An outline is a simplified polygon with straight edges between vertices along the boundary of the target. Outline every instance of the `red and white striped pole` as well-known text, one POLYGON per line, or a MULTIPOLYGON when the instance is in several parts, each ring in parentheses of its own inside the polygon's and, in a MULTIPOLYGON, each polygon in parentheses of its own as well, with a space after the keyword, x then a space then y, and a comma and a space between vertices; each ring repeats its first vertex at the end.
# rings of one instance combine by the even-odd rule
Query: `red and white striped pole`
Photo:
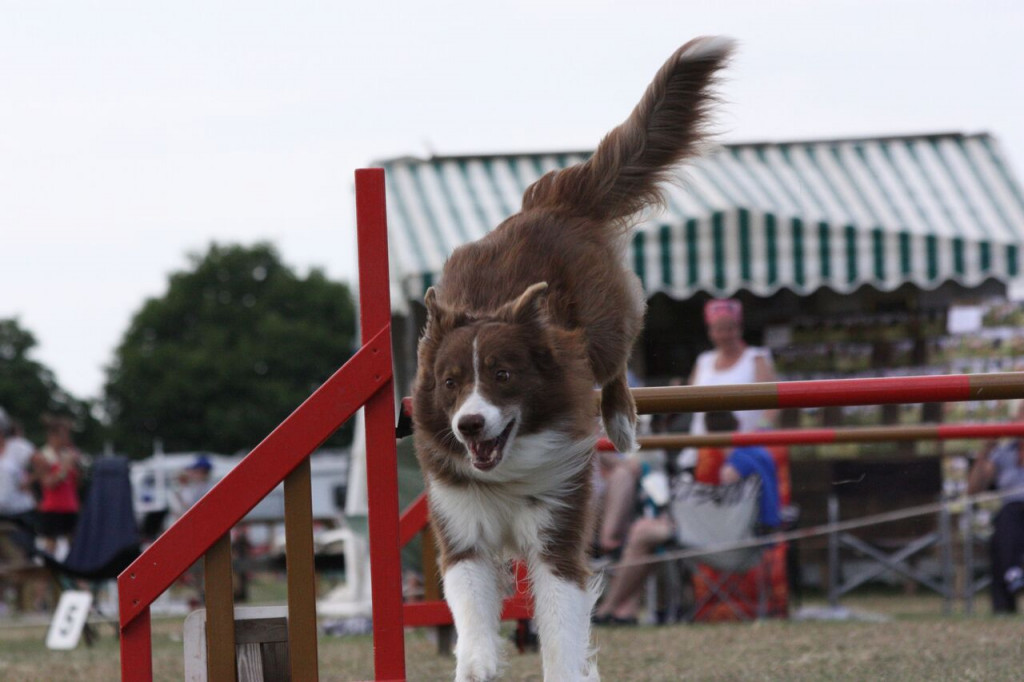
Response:
POLYGON ((633 392, 639 413, 703 412, 723 410, 744 410, 944 402, 1024 398, 1024 372, 1003 373, 798 381, 710 386, 680 386, 635 388, 633 392))
MULTIPOLYGON (((678 434, 661 434, 638 437, 641 449, 672 449, 690 447, 729 447, 753 445, 767 446, 829 444, 846 443, 933 440, 970 439, 985 439, 1007 437, 1024 437, 1024 423, 1015 422, 1000 424, 947 424, 911 426, 791 429, 749 432, 714 433, 700 435, 678 434)), ((606 438, 598 442, 598 449, 613 451, 614 447, 606 438)))

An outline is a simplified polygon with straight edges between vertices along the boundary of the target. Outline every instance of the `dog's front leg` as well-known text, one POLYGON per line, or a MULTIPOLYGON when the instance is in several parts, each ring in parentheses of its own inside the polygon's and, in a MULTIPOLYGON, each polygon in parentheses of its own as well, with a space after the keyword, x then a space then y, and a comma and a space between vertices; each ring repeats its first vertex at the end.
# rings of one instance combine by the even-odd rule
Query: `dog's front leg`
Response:
POLYGON ((456 682, 487 682, 496 679, 502 661, 501 652, 502 641, 499 634, 501 601, 497 567, 493 562, 477 557, 461 559, 447 568, 443 577, 446 600, 453 615, 457 636, 455 651, 456 659, 456 682))
POLYGON ((534 613, 537 624, 541 648, 545 682, 597 682, 600 678, 590 645, 590 616, 597 598, 597 582, 584 590, 576 582, 556 575, 544 561, 539 559, 532 562, 530 569, 535 604, 534 613))

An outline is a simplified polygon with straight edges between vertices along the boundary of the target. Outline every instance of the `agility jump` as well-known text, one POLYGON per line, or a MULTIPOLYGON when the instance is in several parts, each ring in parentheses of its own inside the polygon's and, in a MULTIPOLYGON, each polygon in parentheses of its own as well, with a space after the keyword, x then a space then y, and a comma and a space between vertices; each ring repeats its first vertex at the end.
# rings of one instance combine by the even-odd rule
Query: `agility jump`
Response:
MULTIPOLYGON (((401 594, 394 390, 392 368, 387 236, 383 169, 365 169, 356 172, 362 346, 355 355, 119 576, 122 681, 149 682, 153 679, 150 606, 196 559, 206 557, 208 608, 207 640, 210 679, 235 681, 234 626, 230 581, 223 582, 224 566, 230 576, 229 530, 281 481, 286 481, 286 508, 290 659, 293 679, 318 680, 312 562, 308 456, 363 405, 366 409, 367 459, 374 640, 374 681, 405 681, 404 628, 407 622, 401 594)), ((640 413, 938 402, 1024 398, 1024 373, 808 381, 716 387, 674 387, 634 389, 634 396, 640 413)), ((403 536, 416 524, 405 523, 403 536)))

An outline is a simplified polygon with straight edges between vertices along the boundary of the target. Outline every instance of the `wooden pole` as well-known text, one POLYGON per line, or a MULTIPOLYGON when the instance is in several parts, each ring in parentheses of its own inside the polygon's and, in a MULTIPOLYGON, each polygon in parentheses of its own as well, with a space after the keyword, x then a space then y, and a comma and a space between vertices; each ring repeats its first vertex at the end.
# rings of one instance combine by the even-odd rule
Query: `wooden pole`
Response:
POLYGON ((318 678, 317 624, 316 615, 316 576, 314 566, 314 556, 312 520, 311 465, 308 456, 284 480, 285 525, 286 533, 286 558, 288 594, 288 644, 291 679, 316 682, 318 678))
POLYGON ((919 403, 1024 398, 1024 372, 1003 373, 824 380, 709 386, 677 386, 636 388, 632 391, 640 414, 682 412, 697 412, 841 406, 919 403))
POLYGON ((233 682, 237 679, 236 668, 235 633, 230 533, 226 533, 213 544, 204 556, 204 579, 207 615, 206 626, 207 661, 208 679, 227 682, 233 682))

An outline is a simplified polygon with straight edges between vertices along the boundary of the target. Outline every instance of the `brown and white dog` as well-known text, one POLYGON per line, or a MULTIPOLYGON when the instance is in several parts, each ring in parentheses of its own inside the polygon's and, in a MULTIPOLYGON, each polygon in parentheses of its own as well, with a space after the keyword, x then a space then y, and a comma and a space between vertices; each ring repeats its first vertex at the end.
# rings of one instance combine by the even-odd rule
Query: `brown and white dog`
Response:
POLYGON ((601 386, 601 414, 607 435, 622 452, 635 449, 636 408, 626 382, 626 363, 642 325, 645 304, 639 280, 626 268, 625 248, 637 214, 662 200, 660 185, 674 164, 699 150, 715 77, 733 49, 730 39, 711 37, 691 40, 667 60, 628 119, 608 134, 588 161, 544 176, 526 190, 521 209, 484 238, 456 249, 447 262, 438 285, 425 294, 429 320, 419 345, 413 407, 417 455, 426 479, 433 527, 439 541, 444 588, 457 630, 457 682, 496 679, 502 659, 499 620, 508 561, 516 556, 527 561, 546 681, 563 682, 599 679, 590 647, 590 613, 598 590, 587 569, 592 463, 597 431, 593 386, 601 386))

